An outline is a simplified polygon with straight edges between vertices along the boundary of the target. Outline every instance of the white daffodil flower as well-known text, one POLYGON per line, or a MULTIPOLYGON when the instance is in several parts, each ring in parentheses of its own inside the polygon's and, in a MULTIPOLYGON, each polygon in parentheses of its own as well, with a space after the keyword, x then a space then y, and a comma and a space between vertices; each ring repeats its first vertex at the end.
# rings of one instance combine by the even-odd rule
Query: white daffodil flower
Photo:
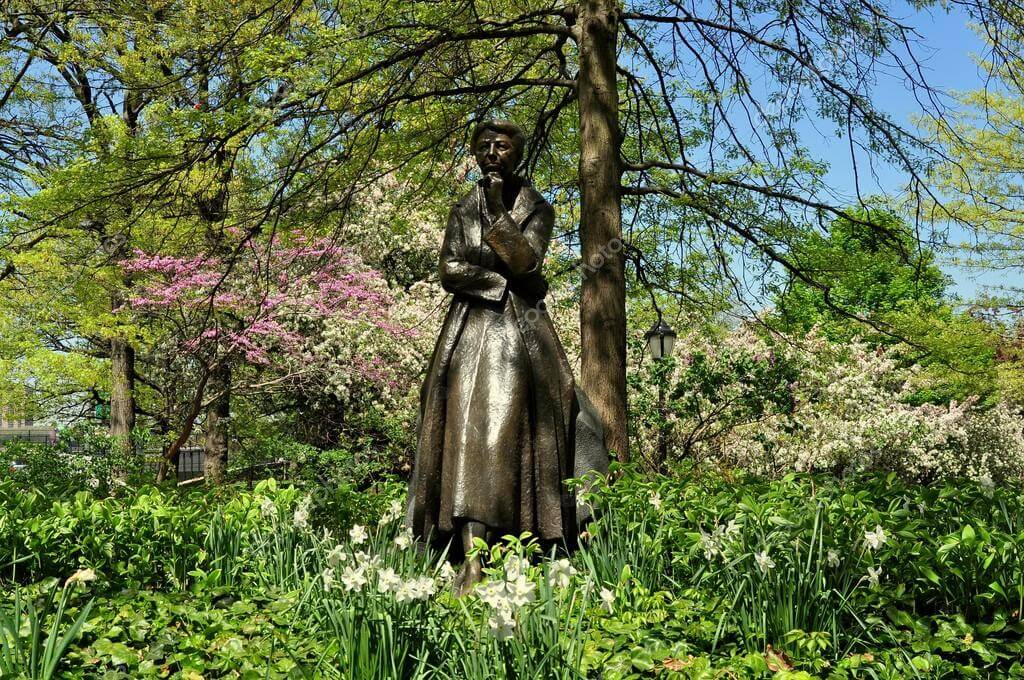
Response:
POLYGON ((86 568, 84 569, 79 569, 66 580, 64 585, 67 587, 71 585, 82 584, 96 580, 97 576, 94 570, 90 568, 86 568))
POLYGON ((309 529, 309 505, 308 500, 302 502, 296 509, 293 515, 293 524, 295 528, 302 529, 309 529))
POLYGON ((345 590, 351 592, 359 592, 367 583, 367 578, 364 567, 348 567, 342 573, 340 579, 345 590))
POLYGON ((867 547, 872 550, 876 550, 886 543, 888 539, 883 529, 880 525, 876 525, 874 531, 869 531, 864 533, 864 539, 867 547))
POLYGON ((493 611, 488 619, 488 625, 492 633, 498 641, 502 641, 506 640, 514 634, 516 623, 514 615, 511 609, 503 607, 492 610, 493 611))
POLYGON ((349 556, 346 551, 344 545, 336 545, 326 554, 326 560, 331 567, 336 568, 348 560, 349 556))
POLYGON ((436 591, 436 582, 428 576, 421 576, 400 583, 395 591, 395 599, 400 603, 407 603, 419 600, 425 600, 430 598, 436 591))
POLYGON ((365 528, 361 525, 356 524, 350 529, 349 534, 352 544, 359 545, 365 542, 368 538, 368 534, 365 528))
POLYGON ((391 568, 386 568, 377 573, 377 588, 380 593, 396 592, 402 583, 401 577, 391 568))
POLYGON ((510 555, 506 560, 504 564, 506 579, 511 580, 517 578, 522 574, 526 574, 531 563, 525 558, 510 555))
POLYGON ((407 528, 399 533, 394 540, 394 544, 401 550, 407 550, 413 543, 413 534, 411 530, 407 528))
POLYGON ((577 572, 568 559, 563 558, 552 562, 548 576, 548 583, 551 587, 563 589, 567 588, 571 582, 571 579, 577 572))
POLYGON ((602 603, 607 609, 609 613, 613 613, 613 606, 616 598, 615 593, 607 588, 602 588, 599 594, 602 603))
POLYGON ((441 565, 438 576, 441 580, 448 583, 452 582, 457 575, 456 571, 449 562, 445 561, 441 565))
POLYGON ((754 558, 756 563, 762 574, 766 574, 777 565, 765 550, 755 553, 754 558))
POLYGON ((507 581, 505 585, 507 594, 507 598, 510 603, 516 607, 521 607, 535 599, 536 584, 528 579, 525 574, 520 574, 514 579, 507 581))

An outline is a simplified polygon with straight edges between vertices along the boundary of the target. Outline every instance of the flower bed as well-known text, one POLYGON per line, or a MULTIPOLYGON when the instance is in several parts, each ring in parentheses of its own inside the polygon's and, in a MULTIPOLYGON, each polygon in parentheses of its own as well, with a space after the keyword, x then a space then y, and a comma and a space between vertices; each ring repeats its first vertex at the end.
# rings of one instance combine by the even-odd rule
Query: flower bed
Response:
POLYGON ((1024 641, 1021 605, 1024 594, 1024 502, 1020 490, 959 482, 923 487, 901 482, 892 475, 844 480, 794 474, 775 481, 718 477, 644 478, 625 471, 610 488, 599 484, 589 498, 598 515, 574 555, 542 554, 528 536, 510 537, 487 552, 488 578, 473 595, 455 600, 449 591, 454 571, 440 555, 418 549, 400 522, 403 503, 386 487, 366 503, 358 522, 330 532, 320 499, 267 481, 251 492, 221 497, 146 489, 115 499, 92 500, 84 495, 44 504, 0 482, 5 597, 0 606, 0 676, 50 677, 21 667, 34 645, 44 651, 49 630, 67 636, 67 649, 51 644, 55 677, 579 678, 700 677, 721 674, 737 677, 962 677, 969 674, 1020 677, 1024 641), (195 532, 174 533, 175 519, 192 511, 195 532))

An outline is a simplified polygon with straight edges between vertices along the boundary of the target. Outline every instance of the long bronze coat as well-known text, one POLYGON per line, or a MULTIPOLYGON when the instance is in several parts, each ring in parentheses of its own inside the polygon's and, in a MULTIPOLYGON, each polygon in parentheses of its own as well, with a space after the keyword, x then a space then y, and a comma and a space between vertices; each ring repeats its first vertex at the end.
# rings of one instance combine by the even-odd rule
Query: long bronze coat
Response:
POLYGON ((607 462, 598 421, 585 397, 577 393, 569 363, 541 300, 545 292, 539 270, 551 237, 555 211, 537 191, 524 182, 509 214, 533 252, 530 272, 515 272, 497 255, 485 237, 491 227, 481 187, 476 187, 451 208, 439 264, 441 284, 454 295, 440 332, 420 394, 416 461, 410 487, 407 523, 419 537, 442 540, 464 520, 477 520, 495 529, 515 533, 526 531, 545 539, 573 539, 579 518, 574 496, 562 481, 591 469, 606 470, 607 462))

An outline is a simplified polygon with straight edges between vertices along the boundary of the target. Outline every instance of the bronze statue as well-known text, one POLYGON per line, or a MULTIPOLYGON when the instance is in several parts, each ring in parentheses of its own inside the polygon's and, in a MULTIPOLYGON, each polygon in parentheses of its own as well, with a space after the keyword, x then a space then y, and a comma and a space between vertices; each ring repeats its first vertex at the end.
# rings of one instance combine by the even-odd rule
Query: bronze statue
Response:
MULTIPOLYGON (((468 554, 476 537, 489 541, 506 534, 528 531, 543 540, 572 543, 580 520, 573 492, 563 481, 592 469, 608 469, 599 421, 583 395, 577 392, 568 360, 543 305, 548 284, 540 272, 555 222, 553 208, 516 170, 524 155, 525 135, 510 121, 487 120, 476 127, 471 138, 472 149, 484 178, 451 209, 440 257, 440 283, 454 296, 443 324, 420 395, 416 462, 410 486, 407 522, 419 537, 443 543, 458 535, 452 554, 468 554)), ((457 581, 458 592, 466 592, 482 578, 480 560, 466 560, 457 581)))

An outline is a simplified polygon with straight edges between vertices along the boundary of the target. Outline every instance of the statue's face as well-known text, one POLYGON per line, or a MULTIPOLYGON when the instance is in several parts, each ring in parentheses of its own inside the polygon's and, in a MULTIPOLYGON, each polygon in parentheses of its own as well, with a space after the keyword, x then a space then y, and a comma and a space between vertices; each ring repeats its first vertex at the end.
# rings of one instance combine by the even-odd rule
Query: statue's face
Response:
POLYGON ((511 138, 507 135, 496 131, 486 130, 478 137, 474 151, 476 160, 483 174, 498 173, 504 178, 512 175, 519 161, 518 154, 511 138))

